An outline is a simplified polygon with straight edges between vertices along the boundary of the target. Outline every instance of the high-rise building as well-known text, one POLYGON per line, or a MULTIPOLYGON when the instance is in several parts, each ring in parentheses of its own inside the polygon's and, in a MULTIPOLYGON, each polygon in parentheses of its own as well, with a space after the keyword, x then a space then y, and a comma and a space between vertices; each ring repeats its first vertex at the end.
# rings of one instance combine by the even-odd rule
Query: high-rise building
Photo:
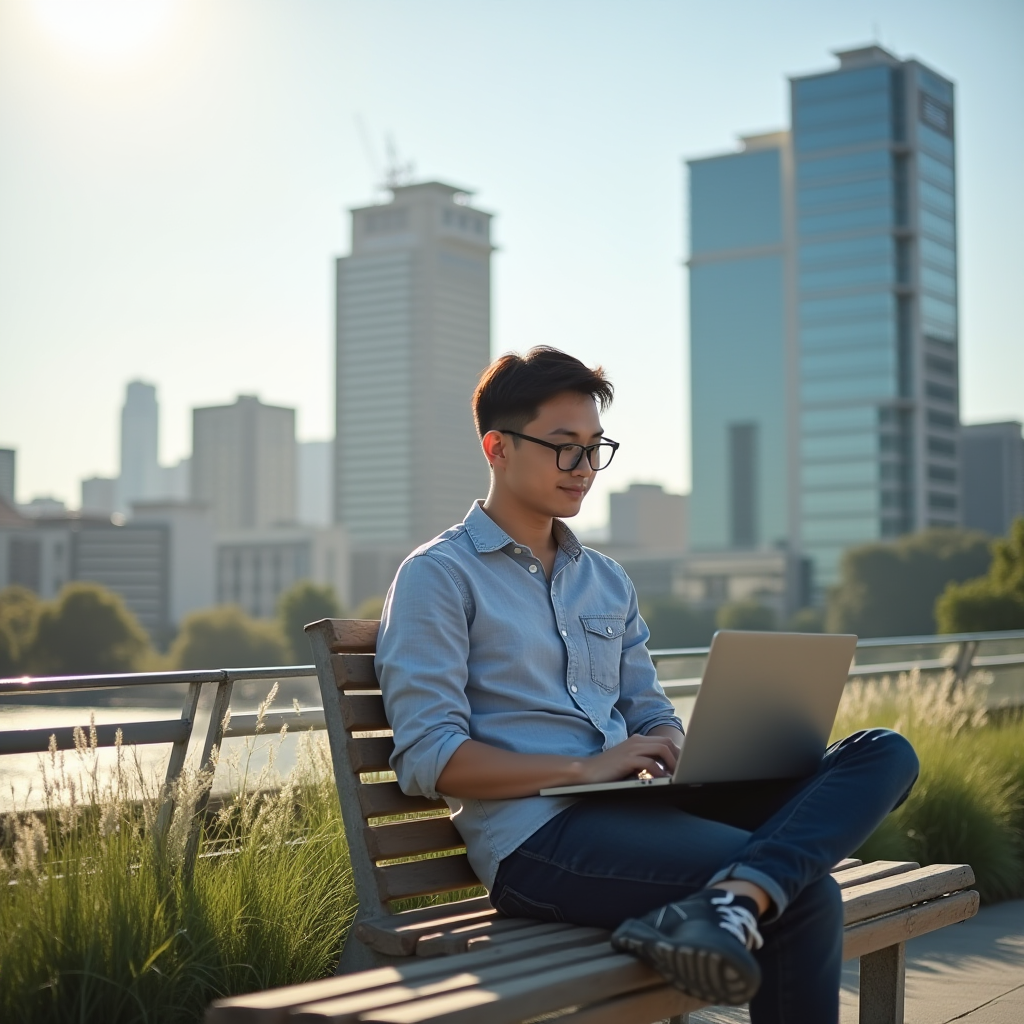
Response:
POLYGON ((12 449, 0 449, 0 497, 11 505, 15 505, 16 499, 15 493, 16 477, 16 451, 12 449))
POLYGON ((784 543, 811 556, 818 587, 834 582, 843 548, 933 525, 956 525, 961 521, 958 443, 959 416, 953 84, 916 60, 902 61, 879 46, 839 52, 838 69, 791 79, 792 131, 745 139, 742 152, 690 162, 691 256, 690 262, 694 472, 691 543, 695 549, 741 548, 784 543))
POLYGON ((155 386, 134 380, 127 385, 125 402, 121 415, 120 458, 120 471, 118 501, 119 510, 128 514, 134 502, 155 497, 159 494, 161 482, 158 457, 159 415, 155 386))
POLYGON ((964 526, 983 530, 995 536, 1005 535, 1016 517, 1024 516, 1024 439, 1021 421, 1010 421, 961 426, 964 520, 964 526))
POLYGON ((390 203, 352 210, 352 254, 337 260, 337 383, 334 517, 346 526, 352 542, 355 598, 386 588, 397 562, 408 550, 462 519, 473 500, 485 494, 488 479, 471 416, 470 400, 477 378, 490 359, 490 215, 469 205, 467 192, 437 181, 393 188, 390 203))
POLYGON ((256 396, 239 396, 234 405, 193 409, 193 447, 190 491, 192 500, 209 505, 217 532, 250 528, 259 528, 296 521, 296 450, 294 409, 264 405, 256 396))

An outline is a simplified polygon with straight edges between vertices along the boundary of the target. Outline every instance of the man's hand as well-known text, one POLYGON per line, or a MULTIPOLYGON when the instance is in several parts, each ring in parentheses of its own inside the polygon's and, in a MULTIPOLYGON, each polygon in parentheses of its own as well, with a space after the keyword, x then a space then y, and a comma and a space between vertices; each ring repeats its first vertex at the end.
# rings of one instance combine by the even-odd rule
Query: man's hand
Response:
POLYGON ((597 756, 581 760, 583 783, 597 783, 623 780, 644 772, 655 778, 672 775, 678 755, 678 749, 668 736, 650 734, 632 736, 622 743, 603 752, 597 756))
POLYGON ((542 789, 560 786, 617 781, 628 778, 644 770, 654 777, 670 775, 674 769, 682 740, 679 730, 670 726, 659 726, 647 736, 634 735, 622 743, 590 758, 574 758, 558 755, 514 753, 473 740, 463 742, 451 757, 437 780, 437 790, 445 795, 467 799, 503 799, 535 795, 542 789))

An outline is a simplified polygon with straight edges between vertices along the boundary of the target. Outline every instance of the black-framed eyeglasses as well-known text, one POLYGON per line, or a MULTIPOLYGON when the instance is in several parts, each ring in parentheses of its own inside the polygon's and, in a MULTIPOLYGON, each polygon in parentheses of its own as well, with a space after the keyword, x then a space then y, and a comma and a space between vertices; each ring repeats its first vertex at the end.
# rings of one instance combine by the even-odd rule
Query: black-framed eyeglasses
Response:
POLYGON ((569 472, 576 470, 585 452, 591 470, 598 471, 607 468, 620 444, 609 439, 587 446, 573 443, 556 444, 511 430, 502 430, 501 432, 544 446, 556 452, 556 462, 559 470, 569 472))

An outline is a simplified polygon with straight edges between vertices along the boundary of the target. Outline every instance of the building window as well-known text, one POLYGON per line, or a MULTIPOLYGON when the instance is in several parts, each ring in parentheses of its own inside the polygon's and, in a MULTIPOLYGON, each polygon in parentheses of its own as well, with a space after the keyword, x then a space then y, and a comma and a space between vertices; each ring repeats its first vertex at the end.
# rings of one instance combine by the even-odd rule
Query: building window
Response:
POLYGON ((758 426, 754 423, 729 424, 728 442, 730 482, 730 534, 731 546, 735 548, 750 548, 757 546, 758 494, 758 475, 757 454, 758 426))

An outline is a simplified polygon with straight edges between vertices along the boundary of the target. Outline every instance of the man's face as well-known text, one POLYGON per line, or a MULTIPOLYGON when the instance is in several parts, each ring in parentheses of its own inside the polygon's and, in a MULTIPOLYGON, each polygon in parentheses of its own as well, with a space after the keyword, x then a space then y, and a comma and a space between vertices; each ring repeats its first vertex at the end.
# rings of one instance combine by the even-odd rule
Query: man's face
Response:
MULTIPOLYGON (((594 477, 594 473, 585 454, 573 471, 563 471, 558 468, 556 451, 542 445, 493 430, 485 436, 484 447, 494 468, 498 485, 507 489, 519 502, 542 515, 563 518, 576 516, 594 477)), ((591 396, 573 392, 564 392, 541 404, 536 417, 519 432, 555 444, 572 444, 590 445, 601 441, 603 433, 596 403, 591 396)))

